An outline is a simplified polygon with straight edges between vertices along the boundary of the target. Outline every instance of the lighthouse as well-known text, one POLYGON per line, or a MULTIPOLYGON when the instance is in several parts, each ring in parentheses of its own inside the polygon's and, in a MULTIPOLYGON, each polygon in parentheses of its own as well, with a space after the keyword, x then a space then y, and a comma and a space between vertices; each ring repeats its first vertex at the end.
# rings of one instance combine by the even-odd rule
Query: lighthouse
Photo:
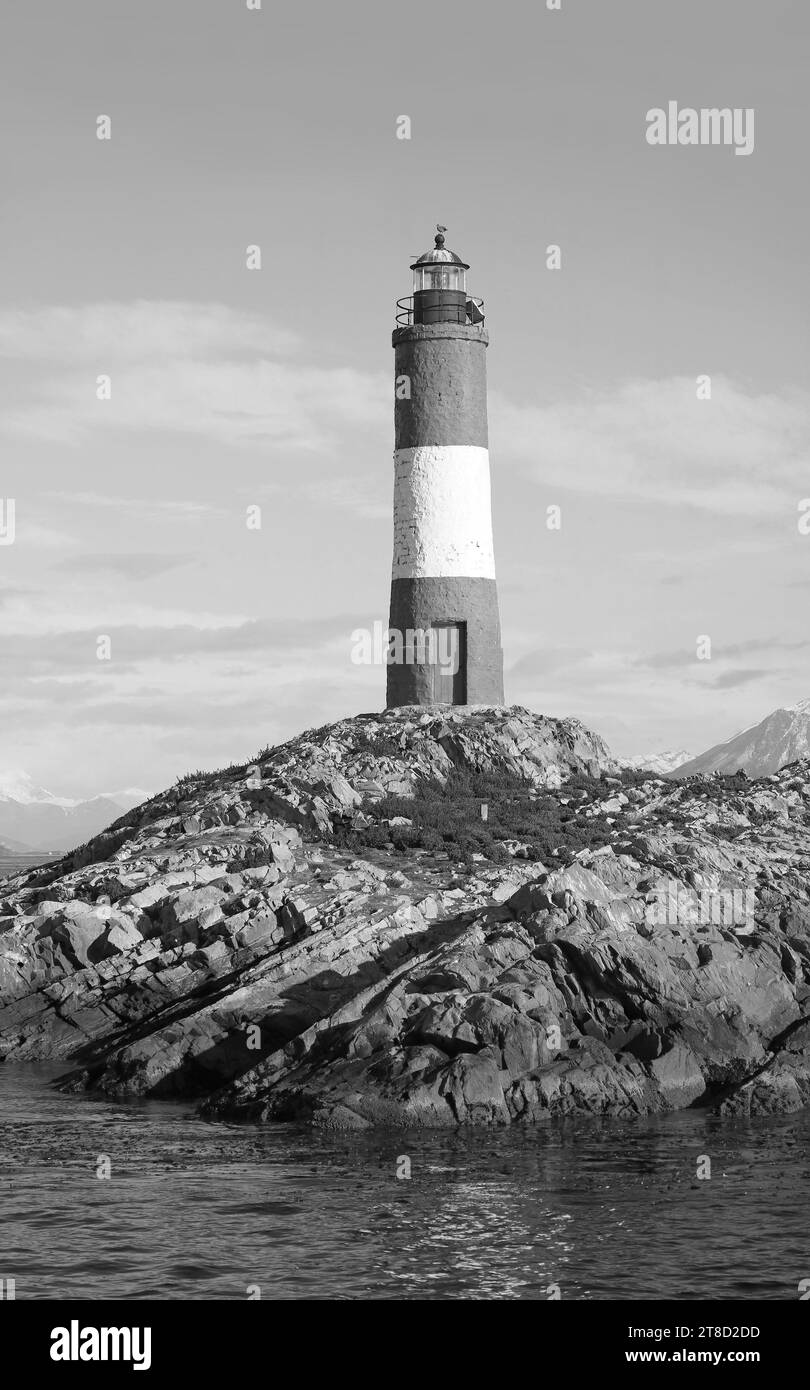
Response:
POLYGON ((386 706, 503 704, 503 667, 491 517, 485 354, 489 339, 484 326, 483 301, 468 296, 466 278, 469 266, 445 246, 444 228, 439 226, 433 247, 413 262, 413 294, 398 301, 397 326, 391 337, 395 353, 394 527, 386 706))

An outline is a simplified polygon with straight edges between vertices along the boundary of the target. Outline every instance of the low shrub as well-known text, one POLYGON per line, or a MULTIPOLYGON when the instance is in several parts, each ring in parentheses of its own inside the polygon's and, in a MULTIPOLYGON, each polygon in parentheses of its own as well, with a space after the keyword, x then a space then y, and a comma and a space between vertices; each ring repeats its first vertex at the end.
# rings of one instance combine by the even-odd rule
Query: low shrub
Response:
POLYGON ((612 829, 603 815, 584 818, 576 809, 606 796, 603 780, 581 776, 558 791, 539 790, 519 778, 502 771, 495 774, 455 771, 444 785, 435 781, 423 781, 412 797, 388 796, 364 806, 364 813, 374 819, 370 825, 353 829, 346 825, 336 829, 335 840, 354 850, 392 846, 403 853, 417 849, 442 854, 452 861, 470 863, 477 853, 490 862, 503 863, 510 858, 504 842, 514 840, 526 846, 528 859, 544 862, 552 858, 560 865, 570 863, 578 851, 588 847, 598 847, 611 841, 612 829), (390 826, 383 823, 402 816, 412 823, 408 826, 390 826), (588 793, 565 805, 572 791, 588 793), (487 820, 482 819, 482 804, 488 805, 487 820))

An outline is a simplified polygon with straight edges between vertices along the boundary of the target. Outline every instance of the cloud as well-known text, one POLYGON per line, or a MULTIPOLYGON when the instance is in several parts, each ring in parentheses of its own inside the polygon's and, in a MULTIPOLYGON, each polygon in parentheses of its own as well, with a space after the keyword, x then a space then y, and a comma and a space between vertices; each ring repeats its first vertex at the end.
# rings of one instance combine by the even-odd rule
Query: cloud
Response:
POLYGON ((71 593, 69 584, 56 585, 50 582, 47 589, 39 588, 31 600, 19 594, 10 596, 3 614, 2 631, 4 652, 11 652, 11 643, 18 639, 30 639, 33 645, 52 647, 61 637, 69 641, 74 634, 87 635, 131 629, 164 631, 170 629, 215 630, 219 628, 236 628, 250 620, 251 615, 244 612, 215 612, 206 608, 192 609, 176 606, 161 607, 150 603, 132 601, 124 584, 122 597, 116 597, 110 585, 97 585, 91 593, 85 588, 80 596, 71 593))
POLYGON ((51 490, 45 495, 50 499, 58 502, 61 506, 68 504, 84 510, 93 508, 110 509, 146 520, 163 518, 188 520, 226 514, 226 509, 190 500, 172 500, 155 497, 138 498, 84 491, 51 490))
POLYGON ((527 653, 514 662, 508 672, 509 676, 520 680, 564 671, 579 666, 595 654, 585 648, 548 648, 535 650, 527 653))
POLYGON ((15 522, 16 538, 15 543, 18 547, 39 551, 71 549, 79 543, 75 535, 56 527, 46 525, 32 519, 31 511, 25 499, 17 499, 15 522))
POLYGON ((144 626, 107 624, 102 628, 80 628, 43 635, 21 631, 5 634, 3 645, 5 661, 17 681, 30 677, 84 675, 91 669, 106 679, 132 670, 147 662, 178 663, 205 658, 262 657, 267 671, 273 671, 273 658, 292 653, 307 653, 326 646, 345 647, 346 664, 350 663, 351 632, 360 625, 369 626, 367 615, 336 614, 323 617, 299 619, 253 619, 207 627, 193 624, 144 626), (102 633, 111 639, 112 661, 97 660, 97 640, 102 633))
POLYGON ((232 726, 258 722, 267 711, 267 700, 254 686, 251 697, 226 699, 221 696, 195 694, 191 713, 186 701, 167 697, 152 701, 141 699, 96 699, 85 704, 77 704, 71 715, 71 722, 79 726, 124 726, 131 729, 142 729, 148 727, 166 730, 196 727, 232 726))
POLYGON ((270 323, 263 316, 217 303, 139 300, 131 302, 103 302, 78 306, 53 306, 34 309, 8 309, 0 313, 0 354, 14 359, 59 364, 69 361, 104 371, 104 364, 150 363, 157 359, 186 358, 199 359, 287 353, 297 345, 297 336, 270 323))
POLYGON ((717 676, 711 683, 715 689, 733 689, 740 688, 764 677, 771 676, 772 672, 766 669, 742 669, 728 671, 717 676))
MULTIPOLYGON (((771 637, 761 637, 735 643, 714 644, 712 650, 712 660, 727 660, 755 653, 775 653, 801 651, 810 647, 810 639, 784 640, 771 637)), ((696 647, 688 648, 684 647, 635 657, 632 662, 633 666, 656 670, 674 669, 690 666, 697 661, 696 647)))
POLYGON ((256 314, 239 314, 221 305, 135 302, 0 313, 0 352, 43 364, 40 372, 28 373, 6 406, 2 427, 12 436, 75 446, 93 434, 109 430, 172 433, 203 437, 224 445, 256 446, 279 445, 298 451, 330 452, 337 429, 390 428, 391 387, 388 375, 365 373, 346 366, 319 366, 288 360, 293 339, 256 314), (98 399, 96 377, 110 376, 110 399, 98 399))
POLYGON ((714 376, 711 401, 697 400, 695 378, 680 377, 657 381, 632 380, 607 391, 585 387, 570 399, 546 405, 518 405, 497 392, 490 395, 491 446, 514 460, 540 483, 553 502, 552 489, 652 502, 659 507, 675 504, 728 515, 755 516, 789 512, 794 529, 797 503, 807 492, 807 457, 810 450, 810 393, 798 390, 756 394, 722 376, 714 376))
POLYGON ((56 567, 59 571, 80 575, 94 575, 100 573, 116 574, 135 581, 149 579, 192 562, 191 556, 133 552, 113 554, 88 554, 69 557, 59 562, 56 567))
POLYGON ((14 603, 18 603, 36 597, 38 591, 32 587, 11 584, 6 582, 0 592, 0 609, 6 609, 14 603))
POLYGON ((301 481, 292 476, 283 482, 266 481, 250 489, 240 489, 240 495, 255 500, 277 495, 293 496, 311 504, 350 512, 353 517, 390 523, 392 514, 390 479, 379 472, 373 476, 338 476, 322 477, 312 481, 301 481))

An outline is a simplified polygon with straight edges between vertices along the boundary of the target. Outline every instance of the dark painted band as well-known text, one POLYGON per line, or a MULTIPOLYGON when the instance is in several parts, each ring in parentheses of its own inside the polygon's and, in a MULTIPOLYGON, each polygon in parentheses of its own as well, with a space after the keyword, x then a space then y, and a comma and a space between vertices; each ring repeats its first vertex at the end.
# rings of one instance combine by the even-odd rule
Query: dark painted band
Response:
MULTIPOLYGON (((488 578, 449 577, 436 578, 396 579, 392 581, 389 628, 402 633, 426 631, 436 622, 466 624, 466 703, 503 705, 503 663, 496 580, 488 578)), ((429 704, 433 702, 433 673, 430 666, 407 661, 387 666, 387 708, 413 704, 429 704)))
POLYGON ((395 343, 395 445, 396 449, 432 446, 469 446, 488 447, 485 350, 487 338, 477 335, 476 329, 442 324, 396 330, 400 337, 395 343), (454 333, 436 334, 436 329, 454 328, 454 333))
POLYGON ((401 343, 408 341, 422 341, 430 339, 454 339, 482 343, 485 347, 489 342, 489 335, 482 326, 447 323, 434 323, 432 324, 413 324, 395 329, 392 334, 392 344, 395 348, 401 343))

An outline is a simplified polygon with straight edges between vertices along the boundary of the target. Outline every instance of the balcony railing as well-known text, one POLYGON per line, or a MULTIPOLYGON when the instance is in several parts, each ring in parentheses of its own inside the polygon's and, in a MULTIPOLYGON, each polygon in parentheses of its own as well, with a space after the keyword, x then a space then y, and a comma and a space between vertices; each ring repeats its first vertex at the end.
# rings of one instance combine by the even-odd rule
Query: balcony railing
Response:
MULTIPOLYGON (((483 325, 484 321, 484 300, 476 297, 469 297, 466 302, 466 324, 483 325)), ((401 327, 413 325, 413 295, 399 298, 397 305, 396 324, 401 327)), ((430 320, 439 323, 442 320, 430 320)), ((449 322, 455 321, 449 318, 449 322)))

